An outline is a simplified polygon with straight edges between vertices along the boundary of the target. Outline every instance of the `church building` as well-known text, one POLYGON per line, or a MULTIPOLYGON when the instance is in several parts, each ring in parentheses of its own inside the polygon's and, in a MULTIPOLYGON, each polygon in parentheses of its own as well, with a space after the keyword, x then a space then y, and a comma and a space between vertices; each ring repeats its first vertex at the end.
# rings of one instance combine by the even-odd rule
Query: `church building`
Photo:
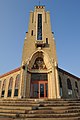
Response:
POLYGON ((79 98, 80 96, 80 78, 79 78, 76 76, 58 67, 58 61, 56 53, 56 47, 55 43, 54 34, 51 30, 50 16, 50 12, 45 10, 45 6, 35 6, 35 10, 30 12, 30 17, 28 31, 26 34, 24 41, 22 56, 21 66, 18 68, 11 71, 0 76, 0 98, 8 99, 24 99, 22 98, 31 99, 62 99, 60 98, 67 99, 72 99, 79 98))

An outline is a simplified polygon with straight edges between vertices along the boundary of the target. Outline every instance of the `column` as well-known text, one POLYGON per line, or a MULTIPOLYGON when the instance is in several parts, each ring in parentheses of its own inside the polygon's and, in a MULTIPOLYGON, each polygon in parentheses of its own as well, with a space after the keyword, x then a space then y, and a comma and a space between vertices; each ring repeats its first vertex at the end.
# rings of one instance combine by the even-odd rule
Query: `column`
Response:
POLYGON ((14 97, 15 85, 16 76, 14 76, 13 79, 12 91, 11 98, 15 98, 14 97))
POLYGON ((6 85, 5 90, 4 98, 7 98, 8 92, 8 91, 9 79, 6 79, 6 84, 5 87, 6 85))
POLYGON ((20 77, 20 85, 19 89, 18 98, 21 98, 23 95, 23 90, 24 92, 23 85, 24 87, 23 82, 23 78, 24 70, 25 69, 21 68, 20 77))
POLYGON ((56 86, 56 98, 61 98, 60 94, 59 83, 58 71, 58 67, 56 61, 55 63, 55 74, 56 86))

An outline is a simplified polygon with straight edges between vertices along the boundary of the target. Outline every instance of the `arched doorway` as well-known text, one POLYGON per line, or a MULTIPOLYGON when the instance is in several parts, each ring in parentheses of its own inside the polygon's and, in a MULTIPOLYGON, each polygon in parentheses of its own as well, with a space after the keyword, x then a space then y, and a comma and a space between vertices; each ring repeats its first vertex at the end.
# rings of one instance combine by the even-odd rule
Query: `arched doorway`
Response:
POLYGON ((32 71, 34 72, 31 73, 31 77, 30 92, 30 97, 33 98, 47 98, 48 96, 48 74, 46 72, 47 69, 45 64, 44 61, 44 60, 43 56, 38 56, 35 60, 33 66, 32 67, 32 71))

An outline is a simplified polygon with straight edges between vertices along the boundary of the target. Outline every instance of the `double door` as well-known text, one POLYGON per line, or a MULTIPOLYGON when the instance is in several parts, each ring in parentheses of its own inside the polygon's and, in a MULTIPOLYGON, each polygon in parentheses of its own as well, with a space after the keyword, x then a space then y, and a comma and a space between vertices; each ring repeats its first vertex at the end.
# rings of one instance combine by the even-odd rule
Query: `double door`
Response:
POLYGON ((31 83, 31 97, 34 98, 47 98, 48 96, 48 85, 47 81, 35 81, 31 83))

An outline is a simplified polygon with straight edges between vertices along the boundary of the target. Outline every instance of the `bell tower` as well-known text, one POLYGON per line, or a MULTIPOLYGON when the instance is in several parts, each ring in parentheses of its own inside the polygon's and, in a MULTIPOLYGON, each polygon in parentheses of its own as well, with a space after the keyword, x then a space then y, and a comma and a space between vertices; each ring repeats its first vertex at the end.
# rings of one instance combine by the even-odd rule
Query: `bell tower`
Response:
POLYGON ((22 57, 22 61, 21 66, 22 66, 21 71, 21 95, 22 97, 31 98, 47 98, 51 99, 56 98, 60 98, 59 87, 58 78, 58 74, 57 65, 58 65, 56 53, 56 48, 55 44, 54 35, 51 30, 50 17, 50 12, 45 10, 45 6, 35 6, 35 7, 34 11, 31 11, 30 14, 30 18, 29 22, 28 31, 26 34, 26 36, 24 42, 22 57))

